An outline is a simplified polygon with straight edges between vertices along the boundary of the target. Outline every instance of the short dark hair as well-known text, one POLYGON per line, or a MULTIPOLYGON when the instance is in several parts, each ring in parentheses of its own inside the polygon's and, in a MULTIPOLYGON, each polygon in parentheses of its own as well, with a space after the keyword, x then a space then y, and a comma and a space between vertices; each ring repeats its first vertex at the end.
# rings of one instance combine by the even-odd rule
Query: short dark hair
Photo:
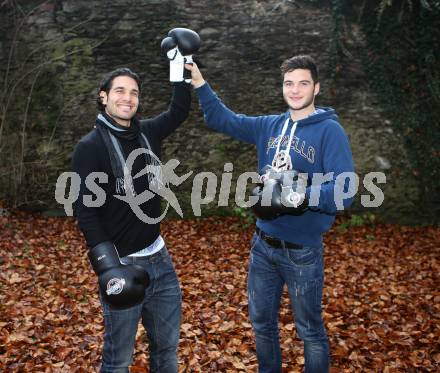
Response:
POLYGON ((280 67, 281 71, 282 78, 284 78, 284 75, 289 72, 298 69, 305 69, 310 71, 314 83, 319 82, 319 74, 317 66, 314 60, 311 56, 307 55, 298 55, 288 59, 284 61, 280 67))
MULTIPOLYGON (((105 105, 103 105, 102 100, 100 96, 100 91, 105 91, 108 95, 112 87, 113 80, 117 77, 122 76, 126 76, 130 77, 135 80, 138 86, 140 95, 141 91, 141 81, 138 75, 129 68, 123 67, 125 68, 119 68, 108 73, 104 77, 100 82, 97 94, 96 104, 99 111, 105 111, 105 105)), ((138 112, 140 110, 138 107, 138 112)))

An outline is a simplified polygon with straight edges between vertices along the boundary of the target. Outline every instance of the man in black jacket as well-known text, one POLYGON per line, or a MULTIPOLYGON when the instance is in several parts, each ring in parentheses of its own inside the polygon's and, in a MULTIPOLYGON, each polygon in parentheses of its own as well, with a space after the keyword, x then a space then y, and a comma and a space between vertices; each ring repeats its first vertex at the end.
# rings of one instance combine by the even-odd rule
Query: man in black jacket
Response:
POLYGON ((172 262, 160 233, 159 219, 161 212, 159 195, 155 194, 139 206, 143 213, 157 222, 148 224, 137 217, 126 200, 126 196, 136 196, 148 189, 154 190, 151 185, 158 182, 157 177, 148 172, 141 177, 134 177, 148 166, 158 166, 161 142, 187 118, 191 101, 189 83, 174 83, 172 100, 168 110, 151 119, 137 120, 141 88, 139 76, 127 68, 120 68, 108 74, 100 84, 97 102, 99 111, 94 129, 82 138, 76 146, 73 155, 73 168, 81 177, 80 195, 75 206, 75 212, 90 251, 89 256, 100 281, 100 297, 103 310, 105 329, 101 372, 128 372, 128 367, 131 363, 138 324, 141 320, 149 338, 150 360, 150 372, 177 372, 177 348, 179 337, 181 306, 181 291, 172 262), (95 171, 96 178, 92 177, 95 187, 101 188, 105 202, 100 204, 88 197, 91 193, 85 179, 95 171), (127 174, 127 161, 132 151, 143 150, 134 160, 127 174), (135 286, 142 290, 134 295, 131 288, 135 286))

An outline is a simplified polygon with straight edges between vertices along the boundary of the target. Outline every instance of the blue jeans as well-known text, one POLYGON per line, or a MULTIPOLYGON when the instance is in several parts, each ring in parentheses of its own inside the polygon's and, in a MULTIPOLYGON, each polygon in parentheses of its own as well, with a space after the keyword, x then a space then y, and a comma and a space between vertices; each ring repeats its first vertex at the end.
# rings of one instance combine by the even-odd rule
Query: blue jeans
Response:
POLYGON ((286 283, 292 306, 297 334, 304 342, 305 373, 328 373, 330 359, 328 341, 321 314, 321 306, 324 271, 323 256, 323 248, 304 247, 300 249, 273 248, 254 233, 252 241, 252 247, 249 265, 248 286, 249 314, 256 340, 256 347, 260 373, 282 373, 282 368, 278 324, 278 315, 283 288, 286 283))
POLYGON ((150 284, 146 290, 144 302, 129 309, 119 310, 110 309, 101 296, 105 328, 101 373, 129 373, 128 367, 132 362, 133 351, 138 326, 140 319, 147 333, 149 342, 150 372, 177 373, 177 349, 179 337, 181 314, 181 292, 179 284, 171 259, 165 247, 157 253, 146 257, 125 257, 120 259, 123 264, 136 264, 142 266, 148 273, 150 277, 150 284))

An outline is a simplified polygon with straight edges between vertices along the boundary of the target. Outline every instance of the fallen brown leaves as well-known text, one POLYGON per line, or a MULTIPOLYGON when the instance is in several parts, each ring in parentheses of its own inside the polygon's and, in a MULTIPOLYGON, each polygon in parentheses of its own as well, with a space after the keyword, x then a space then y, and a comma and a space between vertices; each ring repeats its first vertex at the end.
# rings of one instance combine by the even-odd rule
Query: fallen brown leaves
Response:
MULTIPOLYGON (((352 227, 344 233, 335 228, 326 235, 326 274, 324 294, 325 317, 333 356, 332 372, 418 372, 440 371, 440 229, 432 227, 418 228, 387 225, 352 227)), ((96 291, 96 279, 89 266, 82 237, 72 219, 60 219, 18 213, 0 218, 0 370, 10 372, 94 372, 99 365, 103 329, 100 307, 96 291)), ((252 228, 240 229, 238 218, 209 218, 192 221, 165 221, 161 227, 173 259, 182 285, 184 302, 179 353, 181 372, 256 372, 257 366, 253 336, 247 313, 246 281, 248 252, 252 228)), ((288 298, 284 295, 280 312, 280 324, 285 372, 301 372, 303 367, 302 346, 296 335, 288 298)), ((144 331, 140 327, 132 372, 147 372, 147 351, 144 331)))

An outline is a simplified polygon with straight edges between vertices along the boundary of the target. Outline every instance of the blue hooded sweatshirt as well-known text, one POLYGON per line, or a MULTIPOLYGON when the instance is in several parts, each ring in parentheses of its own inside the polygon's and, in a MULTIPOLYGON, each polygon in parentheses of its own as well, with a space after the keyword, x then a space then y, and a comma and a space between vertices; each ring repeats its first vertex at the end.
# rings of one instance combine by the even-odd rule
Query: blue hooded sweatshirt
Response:
MULTIPOLYGON (((314 181, 306 190, 306 195, 311 206, 304 214, 298 216, 284 215, 273 220, 257 220, 257 226, 269 235, 287 241, 305 246, 318 247, 322 245, 322 236, 333 224, 337 210, 343 210, 351 204, 353 198, 347 198, 348 187, 352 185, 354 180, 344 176, 346 172, 353 173, 354 167, 349 142, 344 130, 337 120, 337 116, 334 110, 330 108, 319 108, 314 114, 296 122, 296 129, 291 142, 290 153, 293 169, 308 173, 309 180, 314 181), (319 184, 315 183, 316 172, 325 176, 319 184)), ((226 107, 207 83, 196 89, 205 120, 209 127, 229 135, 236 139, 256 145, 258 157, 258 171, 267 165, 271 165, 279 142, 281 151, 287 147, 290 131, 294 123, 290 117, 290 111, 278 115, 256 116, 248 116, 235 113, 226 107), (282 129, 289 117, 288 128, 281 140, 282 129)))

